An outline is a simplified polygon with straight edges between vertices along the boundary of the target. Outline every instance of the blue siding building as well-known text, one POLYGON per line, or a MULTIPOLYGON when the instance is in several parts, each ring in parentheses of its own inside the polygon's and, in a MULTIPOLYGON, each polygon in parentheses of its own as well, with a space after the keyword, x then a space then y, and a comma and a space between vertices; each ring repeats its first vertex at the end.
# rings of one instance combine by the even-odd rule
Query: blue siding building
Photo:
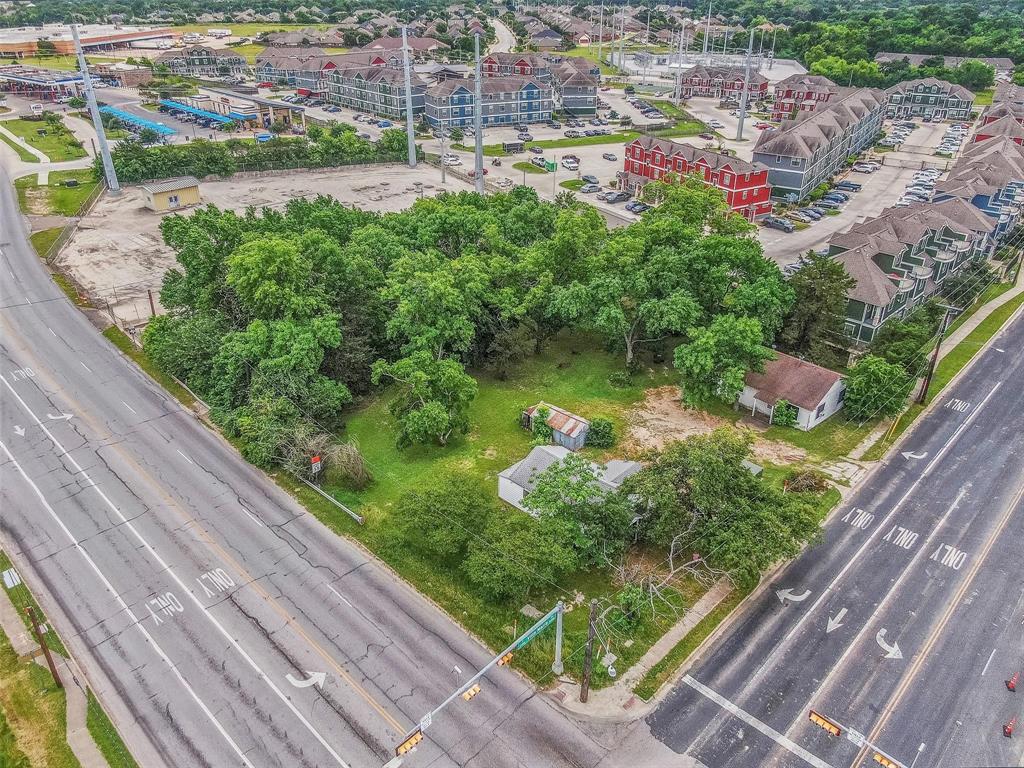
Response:
MULTIPOLYGON (((483 79, 481 85, 482 98, 481 121, 484 126, 499 125, 509 126, 549 121, 552 117, 554 95, 551 86, 531 78, 500 77, 483 79)), ((473 125, 475 105, 474 81, 466 79, 448 79, 427 88, 425 95, 425 112, 428 123, 434 127, 467 127, 473 125)))

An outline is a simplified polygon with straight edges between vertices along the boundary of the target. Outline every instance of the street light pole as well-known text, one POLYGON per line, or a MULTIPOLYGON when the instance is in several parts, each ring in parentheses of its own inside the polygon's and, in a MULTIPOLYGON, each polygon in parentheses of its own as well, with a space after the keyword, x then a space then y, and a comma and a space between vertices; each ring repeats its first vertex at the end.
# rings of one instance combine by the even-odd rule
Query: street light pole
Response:
POLYGON ((742 141, 744 124, 748 103, 748 92, 750 80, 751 59, 754 36, 754 30, 751 29, 746 57, 743 90, 741 96, 740 108, 736 139, 742 141))
POLYGON ((477 31, 474 36, 475 68, 474 130, 475 134, 475 191, 480 194, 484 194, 483 163, 482 112, 483 108, 482 89, 482 77, 480 51, 480 35, 477 31))
POLYGON ((108 189, 111 194, 120 194, 120 187, 113 164, 110 152, 91 81, 90 75, 79 35, 77 22, 71 24, 73 39, 80 69, 82 74, 84 94, 97 136, 104 174, 108 189))
POLYGON ((408 163, 409 168, 415 168, 417 164, 413 108, 413 103, 411 77, 411 67, 407 28, 403 26, 402 35, 405 97, 408 163))

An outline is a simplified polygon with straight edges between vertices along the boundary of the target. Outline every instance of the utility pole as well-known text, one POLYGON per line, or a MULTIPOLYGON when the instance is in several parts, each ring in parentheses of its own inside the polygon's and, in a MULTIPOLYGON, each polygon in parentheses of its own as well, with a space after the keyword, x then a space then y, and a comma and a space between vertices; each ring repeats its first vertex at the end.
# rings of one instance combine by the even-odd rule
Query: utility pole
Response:
POLYGON ((625 27, 625 12, 623 8, 620 12, 620 26, 619 55, 618 64, 621 72, 628 77, 624 64, 624 49, 625 27))
POLYGON ((941 345, 948 327, 949 321, 955 308, 947 305, 943 307, 945 311, 941 324, 935 347, 929 363, 928 369, 917 400, 919 404, 923 405, 927 402, 927 398, 930 386, 938 360, 941 345))
POLYGON ((599 22, 598 49, 598 57, 597 55, 598 64, 600 65, 602 61, 603 43, 603 27, 604 5, 604 1, 602 1, 600 8, 599 22))
POLYGON ((120 194, 120 187, 112 161, 104 129, 95 97, 87 64, 80 40, 77 23, 72 23, 71 28, 78 61, 83 78, 83 87, 85 96, 96 133, 107 187, 111 194, 120 194))
POLYGON ((475 136, 475 191, 480 194, 484 194, 483 161, 482 112, 483 108, 482 89, 482 77, 480 51, 480 35, 478 31, 474 36, 475 68, 474 130, 475 136))
POLYGON ((410 52, 408 44, 407 27, 403 26, 402 33, 405 97, 408 162, 409 168, 415 168, 417 164, 413 107, 410 52))
POLYGON ((36 639, 41 647, 50 671, 58 688, 63 688, 63 685, 55 665, 49 648, 41 631, 41 629, 32 606, 27 606, 25 610, 30 619, 36 639))
POLYGON ((681 79, 682 81, 683 48, 684 44, 683 41, 685 30, 681 30, 678 47, 678 53, 677 70, 675 79, 674 102, 679 107, 681 100, 682 90, 681 79))
POLYGON ((773 37, 771 47, 770 57, 769 64, 769 70, 771 70, 773 66, 775 54, 775 49, 777 30, 777 26, 773 24, 773 37))
POLYGON ((563 624, 564 602, 559 600, 556 606, 556 625, 555 654, 551 669, 555 675, 562 675, 564 671, 564 666, 562 658, 563 624))
POLYGON ((593 660, 593 650, 594 640, 596 633, 596 624, 598 605, 597 599, 592 599, 590 605, 588 636, 585 653, 583 673, 581 683, 580 695, 579 699, 581 703, 586 703, 588 699, 591 679, 593 660))
POLYGON ((707 19, 702 53, 706 56, 709 52, 711 29, 712 4, 710 1, 707 19))
POLYGON ((751 59, 754 36, 754 30, 751 29, 746 57, 743 90, 741 96, 739 116, 736 139, 742 141, 744 124, 748 102, 748 92, 750 80, 751 59))

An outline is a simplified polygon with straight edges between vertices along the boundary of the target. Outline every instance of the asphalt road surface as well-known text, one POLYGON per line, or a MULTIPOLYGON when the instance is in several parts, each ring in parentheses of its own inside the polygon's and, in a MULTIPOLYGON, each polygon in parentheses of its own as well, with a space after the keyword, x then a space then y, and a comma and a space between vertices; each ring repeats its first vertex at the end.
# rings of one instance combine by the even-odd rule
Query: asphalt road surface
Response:
MULTIPOLYGON (((483 665, 489 655, 447 617, 352 544, 330 532, 109 344, 52 282, 28 244, 9 178, 0 172, 0 542, 40 596, 47 613, 126 732, 129 744, 144 766, 378 767, 389 758, 399 738, 451 692, 462 676, 483 665)), ((483 693, 467 704, 460 699, 431 725, 422 746, 405 761, 405 766, 595 766, 609 751, 508 669, 490 673, 483 693)))
POLYGON ((1024 320, 1019 313, 960 380, 948 388, 903 445, 903 452, 890 456, 836 512, 824 530, 824 540, 785 569, 646 721, 656 738, 712 768, 827 767, 873 765, 874 752, 861 749, 844 736, 833 738, 807 720, 810 708, 865 736, 900 763, 939 768, 966 766, 1016 766, 1024 764, 1024 737, 1004 738, 1001 727, 1014 716, 1024 717, 1024 700, 1007 690, 1004 680, 1024 668, 1024 570, 1020 552, 1024 533, 1024 418, 1019 387, 1024 378, 1024 320))

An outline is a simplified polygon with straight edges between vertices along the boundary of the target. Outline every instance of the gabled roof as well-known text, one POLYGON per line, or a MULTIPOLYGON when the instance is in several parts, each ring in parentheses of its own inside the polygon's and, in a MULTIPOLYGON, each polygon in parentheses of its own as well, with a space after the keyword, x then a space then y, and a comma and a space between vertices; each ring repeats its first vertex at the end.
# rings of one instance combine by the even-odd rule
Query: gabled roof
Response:
POLYGON ((972 92, 960 85, 932 77, 900 82, 889 88, 885 92, 887 96, 894 93, 903 94, 912 90, 917 86, 936 87, 942 91, 963 100, 973 102, 975 97, 972 92))
MULTIPOLYGON (((719 79, 732 81, 745 79, 745 71, 743 67, 708 66, 698 64, 681 71, 680 76, 684 79, 698 77, 702 79, 715 80, 719 79)), ((756 72, 750 72, 750 85, 758 85, 768 82, 767 78, 756 72)))
POLYGON ((999 118, 977 129, 976 135, 982 135, 990 137, 997 136, 1003 136, 1015 139, 1024 139, 1024 126, 1013 117, 1008 115, 999 118))
POLYGON ((745 384, 755 390, 757 399, 765 403, 773 406, 781 399, 806 410, 815 410, 821 403, 835 384, 843 378, 841 374, 814 364, 776 351, 776 359, 764 363, 764 373, 748 372, 745 377, 745 384))
MULTIPOLYGON (((546 470, 561 461, 571 453, 567 448, 555 445, 534 446, 526 457, 499 473, 499 477, 508 480, 528 492, 535 487, 538 476, 546 470)), ((625 479, 641 470, 642 466, 638 462, 621 460, 612 460, 603 466, 595 463, 591 464, 598 482, 598 486, 605 492, 615 491, 625 479)))
POLYGON ((737 174, 746 174, 762 170, 766 167, 761 164, 748 162, 740 158, 698 148, 689 144, 648 135, 642 135, 633 140, 628 146, 638 145, 647 151, 657 150, 671 158, 680 157, 684 158, 688 165, 702 164, 713 170, 727 170, 737 174))
POLYGON ((787 157, 811 157, 819 146, 831 143, 837 135, 841 135, 883 104, 882 92, 875 89, 860 88, 856 89, 840 89, 838 96, 814 111, 802 113, 796 120, 783 120, 778 129, 769 129, 761 132, 754 149, 755 154, 759 153, 787 157))
POLYGON ((555 406, 542 402, 525 410, 531 417, 539 408, 547 408, 549 413, 546 423, 554 430, 570 437, 575 437, 589 429, 590 421, 555 406))
POLYGON ((836 254, 834 258, 841 263, 848 274, 855 280, 855 284, 847 294, 848 298, 872 306, 886 307, 898 291, 898 287, 889 276, 884 273, 871 257, 872 250, 870 246, 862 246, 836 254))

